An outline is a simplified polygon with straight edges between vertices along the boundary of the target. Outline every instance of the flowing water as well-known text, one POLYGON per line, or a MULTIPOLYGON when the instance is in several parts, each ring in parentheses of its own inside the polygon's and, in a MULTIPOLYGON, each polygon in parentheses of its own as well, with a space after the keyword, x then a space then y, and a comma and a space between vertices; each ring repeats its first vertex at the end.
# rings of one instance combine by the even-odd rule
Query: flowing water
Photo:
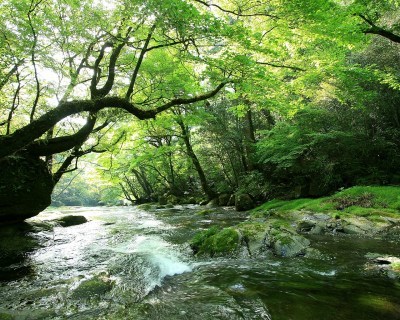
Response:
POLYGON ((400 256, 400 249, 397 243, 345 237, 315 237, 311 239, 313 247, 321 251, 323 255, 317 259, 296 258, 288 259, 269 256, 262 258, 196 258, 192 256, 188 242, 195 232, 214 224, 229 226, 246 219, 245 215, 224 210, 208 219, 198 214, 200 208, 193 206, 177 207, 172 209, 142 210, 134 207, 49 209, 21 226, 0 227, 0 319, 188 319, 300 319, 400 319, 400 282, 385 275, 367 270, 365 254, 371 252, 400 256), (90 221, 80 225, 65 227, 51 225, 48 221, 68 214, 83 215, 90 221))

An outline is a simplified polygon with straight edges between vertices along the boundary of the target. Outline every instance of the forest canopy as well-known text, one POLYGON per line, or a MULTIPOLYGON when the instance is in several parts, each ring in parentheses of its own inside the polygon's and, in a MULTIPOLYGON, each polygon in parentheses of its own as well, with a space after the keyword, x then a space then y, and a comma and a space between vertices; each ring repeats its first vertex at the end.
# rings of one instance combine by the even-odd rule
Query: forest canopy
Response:
POLYGON ((399 164, 400 40, 399 1, 253 0, 221 0, 215 1, 185 0, 109 1, 105 4, 96 0, 5 0, 0 5, 0 171, 0 220, 20 220, 36 214, 48 206, 53 189, 62 176, 78 170, 80 161, 85 158, 96 163, 102 178, 109 181, 114 199, 121 197, 134 201, 155 201, 161 198, 210 199, 233 194, 247 194, 254 201, 275 197, 318 196, 330 193, 340 188, 358 184, 397 184, 400 180, 399 164))

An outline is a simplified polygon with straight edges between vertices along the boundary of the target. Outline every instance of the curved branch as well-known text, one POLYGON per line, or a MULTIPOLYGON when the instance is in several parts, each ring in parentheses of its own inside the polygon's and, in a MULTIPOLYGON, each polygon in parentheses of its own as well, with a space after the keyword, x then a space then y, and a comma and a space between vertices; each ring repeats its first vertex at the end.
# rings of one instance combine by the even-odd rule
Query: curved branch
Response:
POLYGON ((194 1, 201 4, 206 6, 210 8, 210 7, 214 7, 223 12, 235 15, 239 17, 249 17, 264 16, 269 17, 274 19, 278 19, 279 17, 275 15, 270 14, 266 12, 258 12, 246 14, 241 12, 240 7, 239 10, 237 12, 235 11, 224 8, 217 4, 210 3, 202 0, 192 0, 194 1))
POLYGON ((392 41, 396 43, 400 43, 400 36, 392 32, 382 28, 374 24, 374 22, 368 18, 361 14, 359 14, 359 17, 363 19, 370 27, 370 28, 365 30, 364 33, 367 34, 374 34, 379 35, 392 41))
POLYGON ((44 133, 61 120, 71 115, 87 111, 94 113, 106 108, 117 108, 122 109, 142 120, 147 119, 154 118, 157 114, 174 106, 192 103, 208 99, 216 95, 228 82, 222 82, 213 90, 204 94, 188 98, 180 98, 174 99, 156 108, 149 110, 141 110, 124 98, 116 97, 106 97, 96 100, 78 100, 65 102, 61 102, 57 108, 53 109, 27 125, 11 134, 6 136, 0 136, 0 159, 6 156, 10 155, 32 143, 36 139, 40 138, 44 133))
POLYGON ((92 98, 101 98, 106 96, 111 90, 113 86, 115 78, 115 71, 116 63, 121 52, 123 48, 126 44, 130 33, 133 28, 128 28, 127 34, 124 41, 117 45, 113 50, 110 57, 109 61, 108 70, 108 74, 106 82, 102 88, 98 89, 97 90, 97 86, 100 74, 100 68, 99 66, 101 61, 104 56, 105 49, 113 45, 109 42, 104 44, 98 57, 95 63, 94 69, 94 73, 92 79, 90 90, 91 90, 92 98))
POLYGON ((88 137, 92 131, 96 122, 96 116, 92 113, 88 118, 87 122, 82 128, 72 135, 53 138, 51 139, 41 139, 34 142, 27 147, 27 151, 32 154, 38 156, 49 156, 58 153, 66 151, 71 149, 78 145, 82 144, 88 137))

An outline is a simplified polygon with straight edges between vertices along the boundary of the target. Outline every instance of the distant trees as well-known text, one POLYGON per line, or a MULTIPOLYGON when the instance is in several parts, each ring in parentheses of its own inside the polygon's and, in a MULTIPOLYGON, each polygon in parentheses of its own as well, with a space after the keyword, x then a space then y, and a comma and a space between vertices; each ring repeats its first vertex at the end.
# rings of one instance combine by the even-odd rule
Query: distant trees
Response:
POLYGON ((215 86, 209 78, 197 71, 196 65, 204 65, 204 61, 195 62, 209 48, 209 44, 218 34, 218 21, 211 15, 184 1, 115 1, 106 8, 95 1, 51 1, 37 0, 15 1, 10 0, 0 6, 2 59, 0 67, 0 97, 2 111, 0 145, 1 170, 14 173, 0 178, 0 220, 20 220, 36 214, 49 205, 51 189, 64 173, 74 169, 74 164, 78 158, 90 152, 102 152, 101 138, 107 128, 124 117, 122 111, 129 113, 141 120, 153 118, 159 113, 172 107, 202 101, 214 96, 226 85, 226 77, 220 73, 214 73, 215 86), (54 154, 61 154, 58 164, 53 162, 54 154), (208 84, 199 85, 198 78, 203 78, 208 84), (32 191, 35 180, 39 175, 36 191, 32 191), (19 170, 29 163, 30 170, 19 170), (46 164, 39 158, 46 157, 46 164), (87 119, 81 126, 82 117, 87 119))
POLYGON ((78 159, 90 153, 98 153, 105 174, 127 199, 155 200, 162 195, 205 195, 209 199, 225 194, 245 192, 257 199, 301 189, 299 194, 314 195, 313 188, 321 193, 329 192, 340 186, 362 182, 395 182, 397 159, 399 114, 398 107, 399 78, 398 71, 399 1, 354 1, 349 4, 323 0, 263 1, 132 0, 115 0, 106 5, 94 0, 75 1, 45 0, 7 0, 0 8, 0 110, 0 221, 20 220, 36 214, 49 204, 51 190, 64 174, 78 168, 78 159), (384 55, 376 53, 380 45, 385 47, 384 55))

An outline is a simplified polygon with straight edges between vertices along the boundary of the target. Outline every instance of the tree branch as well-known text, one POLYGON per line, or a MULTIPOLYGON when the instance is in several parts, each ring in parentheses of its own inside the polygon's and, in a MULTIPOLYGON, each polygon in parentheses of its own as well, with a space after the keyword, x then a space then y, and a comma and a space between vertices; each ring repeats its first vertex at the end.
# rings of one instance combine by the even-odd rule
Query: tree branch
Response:
POLYGON ((25 61, 21 59, 21 60, 16 63, 5 76, 0 82, 0 90, 4 87, 13 74, 17 71, 19 66, 25 61))
POLYGON ((306 71, 306 69, 300 68, 300 67, 284 65, 283 64, 279 64, 267 62, 261 62, 257 61, 256 63, 262 65, 266 65, 277 68, 284 68, 291 69, 297 71, 306 71))
POLYGON ((213 90, 204 94, 188 98, 179 98, 171 100, 163 105, 150 110, 143 110, 138 108, 124 98, 116 97, 106 97, 95 100, 80 100, 61 102, 58 107, 51 110, 29 124, 9 135, 4 136, 0 136, 0 159, 6 156, 10 155, 32 143, 36 139, 37 139, 58 122, 63 119, 71 115, 87 111, 94 113, 106 108, 115 108, 122 109, 142 120, 153 118, 159 113, 177 105, 188 104, 208 99, 216 95, 228 82, 222 82, 213 90))
POLYGON ((241 17, 247 17, 264 16, 269 17, 274 19, 278 19, 279 17, 275 15, 270 14, 266 12, 258 12, 247 14, 241 12, 240 7, 239 9, 236 13, 236 11, 226 9, 216 4, 200 0, 193 0, 193 1, 204 5, 210 8, 210 7, 214 7, 218 9, 223 12, 228 13, 241 17))
POLYGON ((38 140, 34 142, 27 147, 27 151, 32 154, 38 156, 48 156, 69 150, 73 148, 77 145, 81 145, 85 141, 92 131, 96 122, 96 118, 95 114, 91 114, 88 118, 86 124, 79 130, 74 134, 67 136, 58 137, 50 139, 44 139, 38 140))
POLYGON ((153 25, 150 30, 141 51, 137 62, 133 73, 131 79, 128 89, 125 96, 126 99, 129 100, 133 92, 133 90, 137 77, 140 68, 145 55, 153 33, 157 25, 153 25))
POLYGON ((364 30, 365 35, 366 34, 374 34, 379 35, 392 41, 396 43, 400 43, 400 36, 395 34, 392 32, 382 28, 376 25, 368 18, 361 14, 357 15, 364 20, 370 27, 369 29, 364 30))

